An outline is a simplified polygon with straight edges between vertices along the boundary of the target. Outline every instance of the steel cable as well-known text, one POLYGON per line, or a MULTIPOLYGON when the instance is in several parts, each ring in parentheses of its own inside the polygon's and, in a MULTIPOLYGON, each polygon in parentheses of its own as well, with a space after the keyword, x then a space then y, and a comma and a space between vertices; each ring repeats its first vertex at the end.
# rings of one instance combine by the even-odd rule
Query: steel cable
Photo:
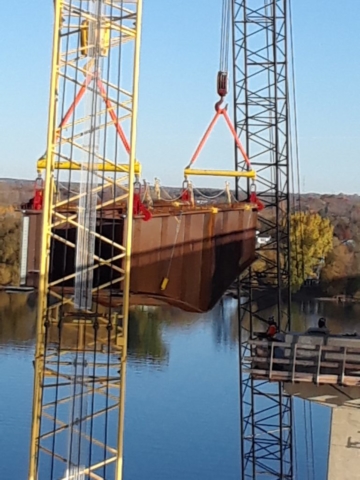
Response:
POLYGON ((222 72, 228 72, 229 47, 230 31, 230 15, 231 11, 230 0, 223 0, 222 7, 221 35, 220 49, 220 53, 219 70, 222 72))
MULTIPOLYGON (((290 46, 291 72, 291 80, 292 106, 294 123, 293 128, 290 121, 290 139, 291 143, 294 135, 294 146, 292 143, 292 154, 295 158, 295 166, 293 156, 292 159, 292 180, 294 193, 293 204, 294 212, 298 211, 302 215, 301 187, 300 172, 300 156, 298 132, 297 104, 296 93, 295 55, 294 50, 293 16, 292 11, 292 1, 289 0, 289 12, 290 46), (296 172, 296 179, 295 176, 295 170, 296 172)), ((304 282, 305 280, 304 255, 304 233, 302 216, 300 216, 300 258, 301 276, 304 282)), ((299 269, 298 250, 298 243, 295 237, 295 244, 296 268, 299 269)), ((297 236, 297 229, 295 229, 295 233, 297 236)))
MULTIPOLYGON (((81 291, 78 304, 81 309, 85 308, 90 309, 92 304, 92 286, 94 277, 90 262, 92 262, 94 257, 95 238, 93 234, 96 228, 96 203, 97 195, 93 192, 98 180, 94 174, 96 153, 99 146, 98 142, 97 127, 99 104, 99 94, 96 83, 97 77, 101 71, 100 44, 101 38, 102 2, 98 0, 93 2, 93 10, 89 6, 93 19, 89 24, 89 53, 94 62, 93 72, 94 76, 92 90, 88 89, 87 96, 91 98, 88 106, 90 115, 89 134, 89 140, 87 158, 88 169, 81 172, 82 176, 80 191, 86 191, 86 196, 80 198, 79 205, 80 213, 84 211, 84 217, 79 215, 79 223, 89 229, 89 233, 84 235, 82 229, 78 229, 78 233, 77 248, 79 241, 83 243, 83 249, 80 253, 82 274, 78 287, 81 291), (81 298, 84 294, 85 289, 85 303, 81 298)), ((77 344, 76 365, 76 374, 75 383, 80 385, 79 402, 78 408, 79 412, 78 439, 77 452, 75 451, 76 464, 79 470, 82 463, 83 437, 86 431, 87 395, 85 378, 86 374, 86 330, 87 326, 86 319, 80 315, 78 328, 80 332, 80 326, 83 322, 81 345, 77 344)), ((75 411, 77 398, 73 398, 73 407, 75 411)), ((92 437, 89 442, 92 443, 92 437)))

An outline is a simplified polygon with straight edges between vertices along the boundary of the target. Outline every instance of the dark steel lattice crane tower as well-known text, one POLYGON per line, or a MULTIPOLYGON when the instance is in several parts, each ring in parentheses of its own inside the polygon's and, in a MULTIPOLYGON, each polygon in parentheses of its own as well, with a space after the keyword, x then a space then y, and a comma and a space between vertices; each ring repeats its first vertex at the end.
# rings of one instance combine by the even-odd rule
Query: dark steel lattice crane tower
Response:
MULTIPOLYGON (((287 0, 232 0, 233 40, 234 110, 237 132, 245 146, 253 168, 257 173, 257 196, 266 207, 259 213, 259 227, 260 235, 272 238, 267 244, 258 248, 257 257, 262 263, 261 275, 252 267, 241 280, 241 288, 248 296, 246 302, 239 305, 240 333, 240 391, 242 467, 243 479, 293 479, 292 438, 292 399, 283 392, 282 384, 254 380, 246 371, 246 365, 243 360, 249 338, 260 324, 266 321, 270 310, 284 332, 290 328, 289 216, 290 212, 289 195, 289 111, 287 57, 287 0)), ((253 187, 248 181, 247 190, 243 191, 238 183, 237 193, 239 197, 250 196, 253 187)), ((242 170, 247 168, 236 152, 236 168, 242 170)))

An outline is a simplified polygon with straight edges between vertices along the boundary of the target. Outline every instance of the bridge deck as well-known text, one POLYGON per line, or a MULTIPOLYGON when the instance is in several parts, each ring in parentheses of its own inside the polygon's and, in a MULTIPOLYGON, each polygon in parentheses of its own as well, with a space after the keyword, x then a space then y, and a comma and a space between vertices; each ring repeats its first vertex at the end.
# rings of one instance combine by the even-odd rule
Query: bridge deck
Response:
POLYGON ((245 356, 245 361, 247 365, 246 371, 255 379, 265 379, 271 381, 279 381, 295 383, 300 382, 314 383, 318 385, 325 384, 354 387, 360 386, 360 338, 332 337, 321 338, 305 335, 292 336, 288 335, 284 342, 261 340, 249 340, 249 350, 245 356))

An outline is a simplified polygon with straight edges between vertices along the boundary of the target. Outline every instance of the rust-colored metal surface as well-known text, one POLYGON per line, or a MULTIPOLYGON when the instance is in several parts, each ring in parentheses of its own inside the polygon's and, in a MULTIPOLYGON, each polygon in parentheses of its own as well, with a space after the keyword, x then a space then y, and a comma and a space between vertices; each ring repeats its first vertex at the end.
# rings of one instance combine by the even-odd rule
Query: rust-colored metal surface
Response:
POLYGON ((229 208, 220 210, 216 213, 211 211, 195 211, 177 216, 161 215, 154 217, 148 222, 136 221, 134 227, 134 235, 132 255, 131 284, 131 292, 138 295, 155 297, 186 310, 201 312, 208 311, 217 303, 234 280, 254 259, 255 246, 256 212, 242 208, 233 209, 229 208), (165 290, 160 290, 164 277, 169 279, 165 290))
MULTIPOLYGON (((191 312, 205 312, 211 309, 220 299, 238 275, 254 261, 257 214, 255 207, 249 204, 237 204, 212 207, 171 208, 158 206, 154 209, 152 218, 146 223, 141 216, 134 218, 131 278, 131 294, 132 302, 138 304, 168 304, 191 312)), ((29 212, 30 219, 29 254, 28 267, 28 283, 36 287, 33 273, 37 268, 40 249, 41 225, 41 213, 29 212)), ((51 281, 58 280, 74 273, 74 249, 67 247, 61 242, 55 240, 52 253, 55 259, 55 267, 51 273, 51 281)), ((126 220, 116 211, 108 210, 98 231, 120 243, 126 226, 126 220)), ((114 306, 121 302, 121 291, 99 292, 99 300, 105 305, 110 303, 114 306)), ((114 273, 108 266, 101 266, 94 278, 94 287, 107 282, 114 273)), ((76 230, 68 225, 63 225, 56 233, 71 242, 76 243, 76 230)), ((57 289, 66 294, 72 293, 73 279, 60 283, 57 289)), ((111 258, 111 246, 101 245, 101 258, 111 258)))

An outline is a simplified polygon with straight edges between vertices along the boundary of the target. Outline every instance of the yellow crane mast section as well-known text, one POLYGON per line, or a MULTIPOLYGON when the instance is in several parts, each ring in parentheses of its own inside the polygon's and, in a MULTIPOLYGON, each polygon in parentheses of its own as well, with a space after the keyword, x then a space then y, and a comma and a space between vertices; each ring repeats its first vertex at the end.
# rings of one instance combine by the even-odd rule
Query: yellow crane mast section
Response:
POLYGON ((64 214, 59 211, 72 200, 79 200, 79 210, 86 210, 81 205, 81 199, 86 197, 91 209, 96 212, 119 197, 126 202, 129 213, 133 211, 134 184, 136 176, 141 174, 141 165, 136 160, 136 134, 142 14, 142 0, 95 0, 91 2, 76 0, 55 0, 47 144, 45 156, 38 161, 37 168, 45 171, 42 219, 42 243, 40 265, 32 424, 28 480, 48 480, 56 478, 88 478, 121 480, 123 468, 123 441, 131 252, 132 242, 132 214, 128 215, 124 234, 113 242, 98 226, 101 218, 95 214, 95 223, 82 224, 80 215, 64 214), (73 295, 66 293, 66 282, 72 277, 63 266, 62 278, 52 278, 52 264, 57 261, 53 245, 61 245, 75 254, 81 238, 86 238, 100 245, 91 265, 84 260, 81 272, 88 284, 94 269, 111 268, 115 278, 91 290, 92 308, 77 308, 73 295), (123 291, 123 304, 120 311, 112 312, 102 308, 97 296, 103 289, 115 287, 123 291), (59 226, 66 223, 77 230, 77 240, 58 235, 59 226), (85 189, 73 194, 70 190, 72 182, 84 183, 84 178, 91 178, 85 189), (116 438, 108 439, 102 429, 117 425, 116 438), (97 202, 92 201, 100 190, 110 192, 111 199, 99 198, 97 202), (67 199, 55 194, 63 184, 68 185, 67 199), (67 438, 72 438, 68 449, 65 443, 67 438), (78 459, 76 451, 85 450, 78 459), (84 107, 77 107, 83 97, 84 107), (91 428, 94 418, 98 427, 91 428))

